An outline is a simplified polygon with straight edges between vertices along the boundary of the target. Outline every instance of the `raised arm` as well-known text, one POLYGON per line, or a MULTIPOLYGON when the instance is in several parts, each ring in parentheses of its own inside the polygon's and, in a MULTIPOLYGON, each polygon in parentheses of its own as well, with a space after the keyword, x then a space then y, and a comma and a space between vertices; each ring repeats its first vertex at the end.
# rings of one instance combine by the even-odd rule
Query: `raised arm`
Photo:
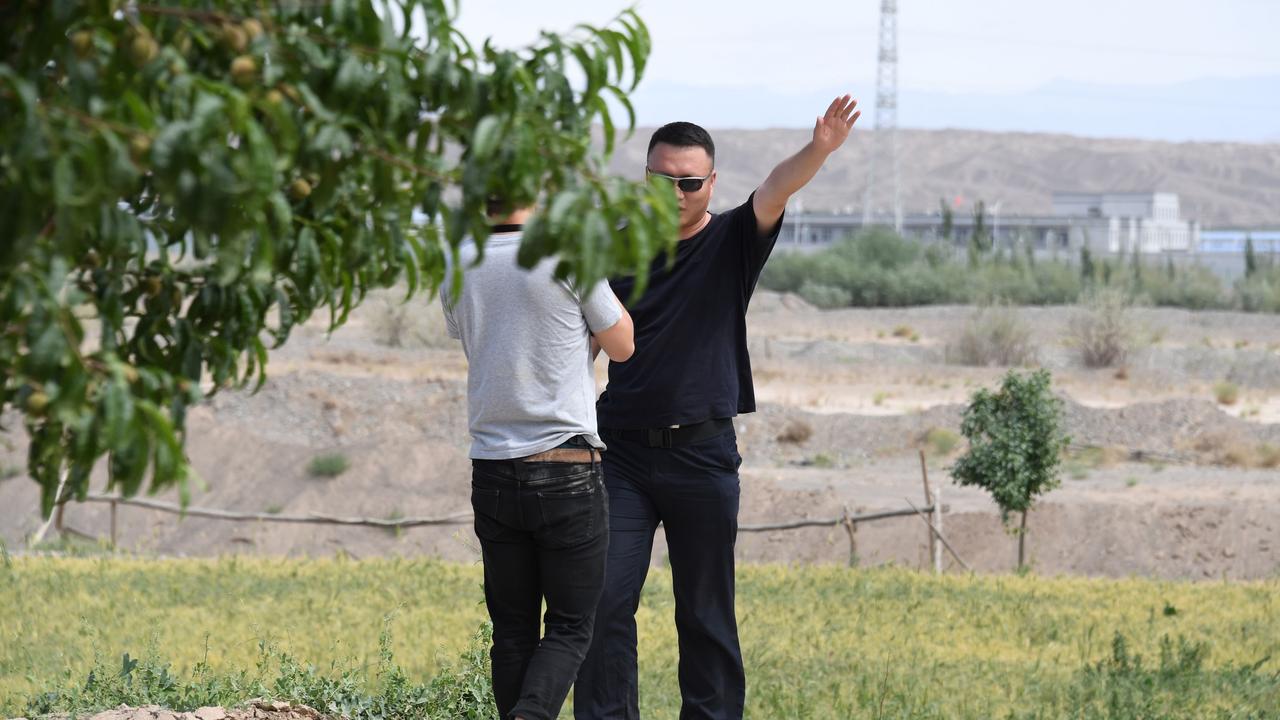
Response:
POLYGON ((753 205, 760 234, 768 234, 781 217, 789 198, 813 178, 831 153, 843 144, 861 113, 855 110, 857 103, 849 94, 834 99, 824 115, 817 118, 811 141, 798 152, 785 160, 776 167, 756 191, 753 205))

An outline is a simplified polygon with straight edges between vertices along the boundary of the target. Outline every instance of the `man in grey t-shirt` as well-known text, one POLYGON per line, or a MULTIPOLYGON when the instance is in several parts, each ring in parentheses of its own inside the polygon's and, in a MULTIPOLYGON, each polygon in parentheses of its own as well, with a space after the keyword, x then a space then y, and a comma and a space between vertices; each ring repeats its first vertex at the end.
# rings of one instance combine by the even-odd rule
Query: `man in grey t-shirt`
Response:
POLYGON ((486 603, 493 623, 492 672, 495 699, 503 720, 549 720, 557 716, 590 643, 595 608, 602 590, 609 533, 607 503, 598 453, 604 448, 596 429, 592 339, 616 362, 626 361, 634 350, 631 318, 605 282, 583 291, 555 279, 553 258, 525 271, 515 262, 523 224, 531 210, 523 209, 502 217, 485 246, 483 262, 474 264, 480 252, 470 240, 459 251, 464 278, 456 299, 447 283, 440 296, 449 335, 461 340, 468 360, 468 405, 472 465, 472 502, 484 563, 486 603), (539 613, 546 600, 545 635, 539 639, 539 613))

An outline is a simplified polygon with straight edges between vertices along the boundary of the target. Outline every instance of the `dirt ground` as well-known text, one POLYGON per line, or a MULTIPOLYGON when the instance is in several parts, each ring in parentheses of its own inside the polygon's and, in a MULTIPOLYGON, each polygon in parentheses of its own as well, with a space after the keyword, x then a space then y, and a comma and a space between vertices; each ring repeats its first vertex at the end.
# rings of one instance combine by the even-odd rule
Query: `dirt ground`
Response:
MULTIPOLYGON (((1067 339, 1073 308, 1020 309, 1033 334, 1037 364, 1052 369, 1075 450, 1061 482, 1031 513, 1027 552, 1041 574, 1140 575, 1187 579, 1273 577, 1280 565, 1280 471, 1273 465, 1280 442, 1280 321, 1275 316, 1146 309, 1135 311, 1143 340, 1122 371, 1085 369, 1067 339), (1239 387, 1239 399, 1230 406, 1215 401, 1215 386, 1225 380, 1239 387)), ((919 451, 928 447, 928 474, 946 506, 943 530, 959 556, 979 571, 1008 571, 1016 561, 1016 547, 985 492, 953 485, 946 470, 962 447, 945 452, 925 441, 930 430, 958 431, 963 406, 975 388, 995 385, 1004 369, 949 365, 945 349, 974 310, 966 307, 817 311, 794 297, 759 292, 748 317, 759 411, 735 421, 744 460, 741 521, 744 526, 925 505, 919 451)), ((267 384, 260 393, 224 392, 191 413, 188 452, 203 485, 192 494, 195 506, 252 512, 351 515, 388 519, 445 515, 469 511, 464 356, 442 333, 438 308, 418 299, 403 307, 375 297, 330 338, 319 321, 301 327, 284 347, 272 353, 267 384), (313 457, 335 451, 346 456, 350 469, 335 478, 312 477, 307 468, 313 457)), ((188 519, 122 506, 118 516, 118 546, 132 551, 170 555, 262 554, 300 556, 429 555, 478 562, 478 547, 468 524, 402 530, 188 519)), ((843 527, 740 533, 738 556, 744 562, 848 562, 851 548, 843 527)), ((927 528, 912 516, 859 525, 855 537, 859 562, 920 566, 927 562, 927 528)), ((21 551, 38 526, 36 485, 20 475, 0 482, 0 536, 11 551, 21 551)), ((63 528, 91 538, 110 534, 110 517, 105 504, 70 505, 63 528)), ((25 466, 26 441, 20 423, 9 417, 10 434, 0 436, 0 468, 25 466)), ((665 549, 659 537, 653 562, 663 563, 665 549)), ((93 487, 103 488, 106 473, 100 468, 93 487)))

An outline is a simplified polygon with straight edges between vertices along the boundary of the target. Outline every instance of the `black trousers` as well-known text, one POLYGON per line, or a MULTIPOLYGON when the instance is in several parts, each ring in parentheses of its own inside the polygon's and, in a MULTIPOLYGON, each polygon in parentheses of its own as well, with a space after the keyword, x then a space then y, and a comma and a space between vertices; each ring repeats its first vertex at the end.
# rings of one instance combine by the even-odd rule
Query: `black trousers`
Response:
POLYGON ((537 463, 473 460, 472 498, 476 532, 482 547, 486 604, 493 624, 492 677, 495 699, 502 719, 550 720, 557 717, 590 643, 595 610, 602 589, 609 535, 606 493, 599 463, 537 463), (541 632, 540 611, 546 600, 545 635, 541 632))
POLYGON ((679 646, 678 674, 682 701, 680 718, 742 718, 745 695, 745 679, 735 617, 734 551, 740 491, 736 439, 731 426, 724 434, 680 447, 655 449, 635 442, 611 439, 604 463, 606 485, 609 490, 611 535, 605 585, 596 619, 596 629, 589 654, 580 670, 574 696, 575 717, 579 720, 635 720, 639 717, 636 612, 650 561, 656 526, 662 522, 667 539, 675 599, 675 617, 679 646))

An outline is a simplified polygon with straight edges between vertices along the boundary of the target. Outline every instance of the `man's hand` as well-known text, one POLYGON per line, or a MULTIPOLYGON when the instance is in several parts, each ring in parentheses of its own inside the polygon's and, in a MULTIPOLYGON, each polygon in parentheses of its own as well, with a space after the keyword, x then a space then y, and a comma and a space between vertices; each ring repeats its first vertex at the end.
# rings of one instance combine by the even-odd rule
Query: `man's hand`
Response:
POLYGON ((753 202, 759 232, 762 237, 771 233, 784 211, 788 199, 811 180, 831 153, 843 144, 860 115, 855 109, 857 104, 848 94, 833 100, 825 114, 817 119, 811 142, 797 153, 779 164, 757 190, 753 202))
POLYGON ((825 114, 817 118, 814 129, 812 143, 818 151, 829 154, 839 148, 845 141, 861 113, 855 109, 858 103, 847 94, 832 101, 825 114))
POLYGON ((851 130, 861 116, 861 111, 854 111, 858 106, 858 102, 847 95, 831 101, 831 105, 827 109, 827 114, 820 117, 813 127, 813 143, 814 149, 830 155, 843 145, 851 130))

